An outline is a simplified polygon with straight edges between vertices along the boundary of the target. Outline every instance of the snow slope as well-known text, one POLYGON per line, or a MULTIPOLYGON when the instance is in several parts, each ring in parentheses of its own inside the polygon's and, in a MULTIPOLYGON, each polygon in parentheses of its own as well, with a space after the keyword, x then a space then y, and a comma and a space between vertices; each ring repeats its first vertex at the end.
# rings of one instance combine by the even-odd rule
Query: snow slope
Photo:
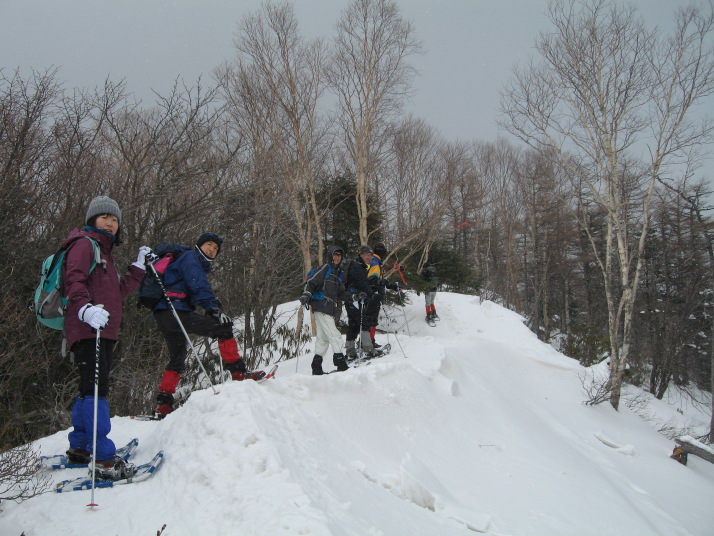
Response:
MULTIPOLYGON (((161 422, 137 422, 125 417, 114 417, 111 437, 119 444, 138 436, 137 462, 146 461, 160 448, 166 451, 165 463, 153 478, 143 483, 96 491, 97 509, 86 508, 91 492, 48 493, 22 503, 1 505, 0 532, 3 536, 64 536, 74 534, 128 535, 157 533, 165 523, 164 536, 215 534, 228 535, 394 536, 527 535, 705 536, 714 533, 714 466, 692 456, 686 468, 669 458, 674 444, 625 407, 616 413, 608 404, 585 407, 580 365, 537 340, 519 316, 495 304, 472 296, 438 293, 436 305, 442 319, 433 329, 423 322, 423 298, 413 297, 405 312, 390 309, 388 325, 400 334, 378 335, 379 342, 392 342, 393 353, 366 366, 322 377, 309 375, 310 356, 281 363, 277 378, 261 384, 250 382, 224 384, 216 396, 209 390, 195 392, 182 408, 161 422)), ((44 455, 66 450, 65 430, 37 442, 44 455)), ((680 415, 664 402, 651 400, 649 411, 680 415)), ((705 427, 709 417, 688 408, 686 418, 705 427)), ((82 475, 82 469, 53 472, 55 480, 82 475)), ((298 309, 296 302, 285 305, 286 312, 298 309)))

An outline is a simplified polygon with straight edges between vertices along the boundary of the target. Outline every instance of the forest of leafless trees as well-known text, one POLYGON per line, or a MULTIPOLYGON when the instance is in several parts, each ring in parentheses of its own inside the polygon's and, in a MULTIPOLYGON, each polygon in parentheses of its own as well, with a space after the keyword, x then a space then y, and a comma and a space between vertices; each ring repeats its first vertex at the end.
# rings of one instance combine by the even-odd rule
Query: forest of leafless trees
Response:
MULTIPOLYGON (((119 265, 132 263, 138 246, 164 241, 191 244, 208 229, 226 238, 211 279, 228 315, 244 319, 238 338, 243 349, 269 345, 279 327, 274 306, 297 298, 305 272, 322 260, 327 246, 338 242, 353 256, 361 243, 383 241, 391 252, 386 262, 404 265, 412 283, 427 258, 437 264, 443 290, 477 294, 521 313, 536 334, 586 366, 608 360, 611 373, 601 396, 618 408, 622 382, 633 383, 662 398, 671 386, 712 393, 714 352, 714 240, 710 183, 697 174, 702 158, 712 151, 712 126, 696 106, 714 91, 712 3, 678 12, 675 33, 666 36, 648 29, 631 9, 609 0, 553 1, 550 28, 536 41, 537 56, 503 84, 502 125, 513 137, 495 136, 491 141, 457 142, 401 108, 412 88, 411 57, 422 52, 418 37, 393 0, 352 0, 331 36, 311 41, 303 37, 290 4, 270 3, 237 24, 234 59, 215 68, 211 79, 188 84, 178 79, 171 91, 150 103, 138 102, 122 82, 103 81, 95 88, 66 88, 59 71, 0 70, 0 242, 5 248, 0 262, 0 451, 66 427, 77 379, 72 363, 60 354, 61 335, 37 324, 31 305, 42 261, 83 218, 89 199, 101 194, 117 199, 123 211, 123 244, 114 251, 119 265)), ((111 408, 118 415, 151 411, 157 383, 168 356, 150 314, 128 299, 112 379, 111 408)), ((262 366, 262 353, 248 353, 249 367, 262 366)))

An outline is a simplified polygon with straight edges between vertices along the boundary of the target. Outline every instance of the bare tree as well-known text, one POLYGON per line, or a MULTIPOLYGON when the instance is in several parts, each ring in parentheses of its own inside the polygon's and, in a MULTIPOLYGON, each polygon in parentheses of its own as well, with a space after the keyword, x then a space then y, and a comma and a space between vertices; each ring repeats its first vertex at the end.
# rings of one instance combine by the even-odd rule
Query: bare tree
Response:
POLYGON ((537 148, 558 151, 574 179, 587 185, 594 199, 607 213, 607 237, 605 247, 595 253, 604 278, 610 333, 610 403, 618 409, 623 376, 630 351, 634 306, 649 222, 649 206, 656 178, 667 163, 674 163, 679 159, 696 156, 697 150, 711 138, 710 124, 691 120, 692 107, 711 92, 714 85, 714 59, 707 44, 714 21, 713 8, 705 15, 693 8, 679 12, 677 30, 670 40, 662 41, 636 17, 634 8, 621 7, 608 0, 570 0, 552 2, 548 10, 554 31, 540 35, 535 44, 543 62, 514 72, 511 82, 504 89, 502 101, 503 125, 512 133, 537 148), (642 144, 648 147, 650 156, 635 160, 637 150, 642 144), (567 151, 576 157, 577 165, 573 165, 567 151))
POLYGON ((516 186, 516 176, 519 159, 519 150, 504 139, 500 139, 493 143, 479 143, 474 148, 474 166, 476 175, 482 183, 486 194, 477 222, 478 228, 475 236, 479 243, 476 249, 479 253, 481 270, 484 277, 486 291, 500 296, 506 306, 515 305, 518 310, 523 310, 520 300, 518 288, 521 277, 521 264, 518 251, 518 238, 520 234, 523 209, 516 186))
POLYGON ((77 171, 74 167, 89 163, 89 159, 79 158, 72 161, 71 125, 83 122, 82 114, 73 115, 66 102, 54 69, 44 72, 31 71, 25 78, 18 70, 8 76, 0 70, 0 234, 3 243, 14 243, 22 236, 25 247, 23 255, 8 255, 0 259, 0 316, 3 320, 0 329, 0 448, 11 447, 35 438, 38 431, 50 431, 57 411, 52 384, 64 366, 55 348, 59 348, 60 340, 57 334, 40 330, 28 305, 37 282, 38 268, 50 249, 58 247, 51 239, 59 237, 56 228, 72 216, 72 210, 63 204, 59 186, 77 171))
POLYGON ((433 243, 441 233, 443 217, 447 206, 449 195, 446 160, 450 155, 433 128, 428 126, 423 120, 408 117, 391 132, 390 142, 386 148, 391 158, 382 167, 380 176, 382 187, 383 226, 391 238, 391 250, 400 250, 400 254, 405 258, 433 243))
POLYGON ((343 13, 337 24, 333 56, 328 73, 330 84, 338 99, 338 120, 342 130, 344 145, 352 163, 357 181, 357 207, 359 218, 359 235, 361 243, 368 243, 370 234, 367 223, 370 210, 367 201, 369 188, 374 185, 380 162, 388 139, 386 135, 390 122, 396 117, 409 93, 411 79, 415 72, 414 68, 407 63, 408 57, 421 51, 420 44, 415 38, 413 26, 401 17, 397 3, 393 0, 353 0, 343 13))
POLYGON ((43 470, 38 466, 38 455, 30 443, 0 452, 0 501, 6 500, 19 501, 33 497, 42 493, 48 489, 50 481, 50 475, 43 474, 43 470))
POLYGON ((566 292, 561 288, 556 288, 556 280, 564 282, 566 277, 556 278, 557 272, 568 271, 568 247, 577 228, 569 218, 571 212, 568 206, 571 196, 568 179, 559 172, 560 167, 557 155, 528 151, 521 158, 517 174, 517 186, 524 210, 523 234, 523 290, 531 328, 543 341, 549 341, 553 328, 551 311, 557 312, 561 317, 566 315, 567 306, 554 295, 566 292))
POLYGON ((126 228, 126 241, 133 246, 140 240, 152 243, 172 235, 180 239, 196 236, 214 212, 215 196, 221 194, 221 186, 227 179, 225 171, 234 158, 239 141, 228 147, 218 136, 222 110, 217 105, 217 88, 205 88, 200 81, 193 87, 188 87, 177 80, 167 96, 157 95, 156 105, 147 109, 121 95, 114 95, 108 98, 103 136, 111 167, 102 176, 103 182, 99 185, 103 191, 112 193, 123 202, 127 216, 131 218, 132 226, 126 228))
MULTIPOLYGON (((691 212, 693 221, 692 225, 694 234, 700 235, 705 245, 710 278, 709 288, 714 280, 714 235, 711 220, 704 214, 712 209, 711 205, 706 201, 711 196, 711 192, 702 182, 689 187, 685 179, 674 185, 671 181, 660 178, 660 182, 669 190, 679 197, 684 204, 691 212)), ((714 444, 714 320, 712 320, 710 336, 709 362, 710 370, 710 392, 712 396, 712 414, 708 439, 710 444, 714 444)))
MULTIPOLYGON (((329 132, 317 109, 326 87, 323 75, 326 50, 321 40, 307 42, 301 37, 292 5, 267 3, 260 13, 243 19, 235 44, 238 55, 233 65, 228 65, 216 71, 221 84, 230 114, 238 128, 247 134, 252 146, 251 166, 258 177, 269 167, 277 180, 277 190, 286 192, 282 198, 290 208, 293 224, 291 230, 302 257, 303 273, 307 273, 314 261, 312 253, 315 240, 319 263, 324 253, 321 215, 316 196, 316 185, 321 174, 329 141, 329 132)), ((300 309, 299 328, 303 322, 300 309)))
POLYGON ((318 105, 325 89, 323 75, 326 50, 320 39, 308 42, 301 37, 293 8, 290 4, 274 4, 269 2, 265 4, 261 13, 245 18, 241 24, 239 36, 235 43, 239 55, 235 65, 217 71, 234 114, 250 112, 248 105, 241 97, 236 85, 244 82, 256 85, 262 89, 261 100, 264 104, 262 118, 266 123, 267 131, 273 133, 270 142, 272 151, 280 165, 280 177, 287 191, 296 229, 297 242, 303 258, 305 272, 312 266, 311 249, 313 239, 317 239, 320 258, 323 250, 320 216, 315 195, 315 186, 324 158, 327 129, 318 112, 318 105), (247 72, 251 73, 251 79, 244 77, 247 72))
POLYGON ((473 266, 476 274, 480 269, 478 251, 478 229, 481 223, 481 218, 486 194, 482 177, 476 172, 474 159, 475 145, 460 142, 446 144, 441 151, 444 159, 449 195, 446 210, 448 217, 449 232, 452 236, 453 248, 469 265, 473 266))

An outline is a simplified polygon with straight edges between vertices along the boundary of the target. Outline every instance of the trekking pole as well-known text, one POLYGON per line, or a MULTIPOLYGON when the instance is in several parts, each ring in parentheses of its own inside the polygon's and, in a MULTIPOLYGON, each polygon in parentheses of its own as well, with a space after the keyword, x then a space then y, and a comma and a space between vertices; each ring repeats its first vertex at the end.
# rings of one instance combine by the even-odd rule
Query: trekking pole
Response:
POLYGON ((359 356, 360 360, 363 356, 362 335, 363 328, 362 323, 363 325, 363 316, 365 304, 364 297, 360 301, 360 311, 359 334, 359 356))
POLYGON ((92 476, 91 481, 91 498, 90 502, 87 506, 91 508, 98 506, 95 502, 94 497, 96 474, 97 431, 98 403, 98 387, 99 377, 100 355, 100 336, 101 328, 96 330, 95 356, 94 389, 93 420, 93 440, 92 455, 91 472, 92 476))
MULTIPOLYGON (((297 343, 296 343, 298 350, 296 353, 296 367, 295 372, 297 373, 298 372, 299 362, 300 350, 300 346, 299 346, 302 333, 302 322, 300 325, 300 332, 296 334, 297 336, 297 343)), ((296 310, 295 315, 299 315, 302 304, 298 303, 298 309, 296 310)), ((306 307, 306 310, 308 310, 308 307, 306 307)), ((288 321, 290 320, 289 318, 288 321)))
POLYGON ((397 291, 399 295, 400 300, 400 304, 402 308, 404 315, 405 320, 405 324, 407 328, 408 335, 411 337, 410 328, 408 320, 406 313, 406 308, 403 299, 401 287, 400 288, 397 282, 397 291))
MULTIPOLYGON (((397 335, 396 331, 395 330, 394 335, 395 339, 401 350, 405 358, 407 358, 408 357, 404 351, 400 341, 397 335)), ((390 324, 392 323, 392 320, 386 310, 385 306, 382 310, 387 318, 390 324)))
POLYGON ((148 264, 154 276, 158 282, 162 290, 163 295, 171 310, 195 358, 208 381, 211 388, 215 394, 220 394, 216 389, 199 357, 197 352, 185 329, 175 308, 169 297, 164 285, 154 267, 153 264, 158 257, 152 253, 148 264))
MULTIPOLYGON (((225 383, 224 372, 223 359, 219 357, 219 376, 221 380, 221 384, 225 383)), ((205 339, 205 341, 206 351, 209 352, 210 347, 209 343, 207 339, 205 339)))

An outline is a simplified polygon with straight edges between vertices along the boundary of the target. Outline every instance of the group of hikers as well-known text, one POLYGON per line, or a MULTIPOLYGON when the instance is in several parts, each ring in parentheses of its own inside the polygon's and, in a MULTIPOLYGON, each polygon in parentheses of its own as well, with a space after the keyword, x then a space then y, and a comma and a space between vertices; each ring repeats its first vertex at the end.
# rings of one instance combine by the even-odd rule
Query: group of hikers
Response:
MULTIPOLYGON (((155 257, 148 246, 140 246, 136 259, 121 276, 115 265, 112 248, 121 243, 122 214, 117 202, 106 196, 97 196, 89 202, 83 226, 72 230, 63 243, 66 253, 62 274, 66 302, 64 328, 65 336, 79 373, 79 393, 74 401, 71 413, 72 429, 69 434, 68 462, 80 464, 88 464, 94 451, 95 477, 113 481, 129 478, 135 473, 135 466, 118 455, 113 441, 108 437, 111 427, 108 397, 113 350, 118 338, 124 299, 138 288, 144 279, 147 267, 155 257), (96 425, 96 445, 93 438, 96 425)), ((165 296, 153 308, 153 317, 167 344, 169 358, 158 387, 156 414, 161 419, 174 410, 174 396, 186 363, 188 334, 217 338, 220 355, 234 381, 259 380, 266 375, 262 370, 249 371, 239 352, 238 344, 233 334, 233 320, 224 313, 208 279, 212 264, 221 252, 223 240, 219 235, 208 232, 200 235, 194 246, 186 249, 168 265, 163 274, 162 290, 165 296), (205 316, 196 312, 197 306, 204 310, 205 316)), ((327 250, 328 261, 309 276, 299 300, 306 308, 312 307, 317 327, 315 354, 311 366, 313 375, 323 375, 323 357, 331 346, 336 371, 348 370, 348 361, 358 358, 358 353, 369 358, 382 354, 375 335, 381 305, 385 299, 386 289, 398 290, 398 284, 388 282, 382 275, 382 263, 388 253, 385 244, 363 245, 354 259, 345 260, 344 248, 332 246, 327 250), (346 353, 342 352, 342 337, 334 323, 342 301, 348 318, 346 353)), ((436 314, 433 304, 434 287, 427 298, 427 319, 436 314)))
POLYGON ((331 346, 333 353, 333 363, 338 371, 348 370, 348 361, 356 358, 359 350, 365 357, 376 357, 381 355, 380 345, 376 343, 375 336, 380 308, 385 299, 385 289, 398 290, 398 283, 391 283, 382 277, 382 261, 387 255, 385 244, 379 243, 372 248, 368 245, 361 246, 358 256, 353 259, 345 260, 344 248, 334 245, 327 249, 327 262, 317 270, 307 281, 299 301, 307 308, 312 307, 314 313, 317 330, 314 356, 311 365, 313 375, 323 375, 323 357, 331 346), (342 337, 335 324, 335 318, 339 310, 340 302, 344 302, 348 323, 345 346, 346 356, 342 351, 342 337))

